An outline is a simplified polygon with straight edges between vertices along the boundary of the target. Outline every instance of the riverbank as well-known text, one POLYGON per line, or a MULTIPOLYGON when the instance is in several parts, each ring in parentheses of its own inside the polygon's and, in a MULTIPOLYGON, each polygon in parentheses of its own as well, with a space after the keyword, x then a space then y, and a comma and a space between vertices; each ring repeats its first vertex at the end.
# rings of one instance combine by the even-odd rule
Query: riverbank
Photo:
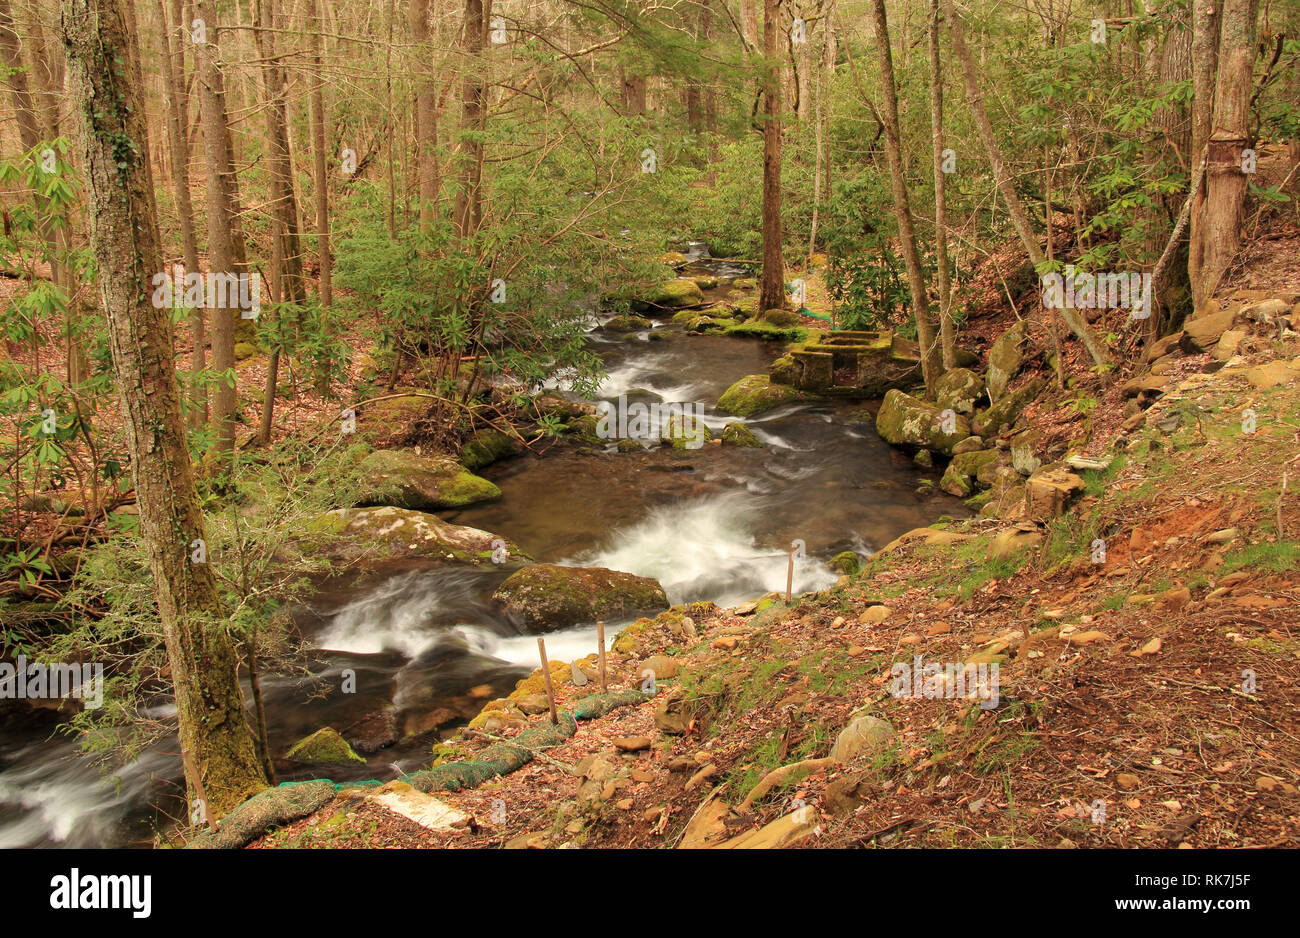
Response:
MULTIPOLYGON (((1041 455, 1062 457, 1037 466, 1020 497, 976 518, 918 529, 871 555, 860 572, 785 604, 778 594, 728 608, 677 608, 621 634, 609 655, 613 687, 639 689, 653 672, 654 696, 590 722, 518 771, 470 790, 433 795, 459 813, 447 829, 433 830, 352 792, 264 837, 256 846, 612 847, 823 846, 1257 847, 1290 844, 1300 837, 1300 640, 1291 611, 1300 597, 1300 513, 1293 496, 1300 425, 1300 341, 1287 324, 1296 316, 1295 288, 1249 268, 1241 286, 1223 290, 1220 321, 1195 321, 1149 354, 1131 382, 1117 382, 1083 413, 1076 393, 1046 390, 1025 408, 1041 455), (980 693, 959 694, 952 678, 964 666, 985 682, 980 693)), ((549 717, 537 709, 540 674, 535 672, 510 699, 493 702, 442 758, 462 758, 549 717)), ((561 708, 590 693, 566 668, 553 675, 561 708)))

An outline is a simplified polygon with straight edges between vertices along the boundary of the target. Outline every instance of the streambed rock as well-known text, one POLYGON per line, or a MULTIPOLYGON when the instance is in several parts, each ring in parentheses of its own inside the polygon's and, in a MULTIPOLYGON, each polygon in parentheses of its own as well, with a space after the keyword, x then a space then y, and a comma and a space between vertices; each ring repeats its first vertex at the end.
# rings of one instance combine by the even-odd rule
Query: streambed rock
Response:
POLYGON ((985 391, 985 384, 982 377, 971 369, 957 367, 945 372, 936 383, 936 400, 941 409, 952 409, 959 414, 970 415, 974 412, 975 403, 985 391))
POLYGON ((886 394, 876 418, 876 429, 881 438, 894 445, 917 447, 951 456, 954 446, 971 435, 969 421, 962 415, 944 411, 934 405, 911 396, 894 388, 886 394), (952 432, 943 431, 946 424, 952 432))
POLYGON ((421 510, 458 508, 484 501, 500 498, 501 492, 495 484, 472 473, 453 459, 420 456, 410 452, 395 450, 381 450, 370 454, 360 464, 360 488, 355 507, 385 506, 421 510))
POLYGON ((366 760, 359 756, 339 733, 330 727, 326 726, 294 744, 286 754, 286 758, 296 762, 308 764, 336 765, 365 764, 366 760))
POLYGON ((725 425, 722 434, 722 445, 749 448, 761 448, 763 444, 749 427, 742 423, 734 422, 725 425))
POLYGON ((492 596, 493 600, 521 618, 531 629, 552 630, 578 623, 658 612, 668 608, 669 604, 662 586, 653 579, 619 571, 592 567, 568 567, 550 564, 533 564, 520 570, 505 580, 492 596))
POLYGON ((520 453, 525 448, 518 440, 497 429, 489 428, 475 433, 463 446, 460 453, 460 461, 468 469, 473 472, 495 462, 520 453))
POLYGON ((467 526, 456 525, 424 512, 392 507, 339 509, 327 513, 312 524, 310 533, 318 539, 325 534, 324 543, 313 548, 324 552, 331 559, 346 563, 356 562, 364 566, 389 560, 418 559, 467 563, 479 565, 494 563, 494 555, 504 563, 529 562, 531 558, 510 541, 498 535, 467 526))
POLYGON ((687 278, 678 278, 665 282, 642 299, 632 303, 633 308, 641 312, 653 307, 675 309, 702 304, 704 300, 703 292, 694 280, 687 278))
POLYGON ((718 409, 735 416, 748 417, 771 410, 786 403, 802 399, 803 395, 794 388, 786 385, 773 383, 768 375, 749 375, 736 382, 723 393, 717 404, 718 409))
POLYGON ((940 489, 957 497, 967 497, 974 491, 980 471, 999 458, 999 451, 995 449, 987 449, 956 455, 949 464, 940 482, 940 489))

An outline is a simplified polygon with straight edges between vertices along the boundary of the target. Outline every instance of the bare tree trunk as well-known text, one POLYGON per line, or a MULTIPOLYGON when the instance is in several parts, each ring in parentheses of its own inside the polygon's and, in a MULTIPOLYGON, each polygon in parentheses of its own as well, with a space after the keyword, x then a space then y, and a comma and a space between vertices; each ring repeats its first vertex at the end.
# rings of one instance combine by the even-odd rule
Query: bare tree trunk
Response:
POLYGON ((21 44, 15 29, 9 0, 0 0, 0 65, 5 66, 7 81, 13 98, 21 145, 26 152, 34 149, 43 138, 34 98, 32 94, 21 52, 21 44))
POLYGON ((757 50, 759 43, 758 9, 760 4, 757 0, 740 0, 740 14, 742 37, 751 51, 757 50))
POLYGON ((781 79, 778 10, 780 0, 764 0, 763 39, 765 79, 764 84, 762 235, 763 261, 760 288, 760 311, 785 306, 781 174, 782 165, 781 144, 782 83, 781 79))
MULTIPOLYGON (((955 341, 952 304, 951 271, 947 247, 946 216, 946 174, 943 169, 943 82, 939 38, 939 0, 931 0, 927 35, 931 77, 932 166, 935 194, 935 240, 940 330, 943 366, 945 371, 955 367, 955 341)), ((1050 212, 1048 223, 1050 239, 1050 212)))
MULTIPOLYGON (((1190 170, 1196 171, 1195 165, 1206 151, 1209 141, 1214 105, 1214 81, 1219 40, 1218 6, 1208 0, 1192 0, 1192 41, 1191 45, 1193 90, 1190 170)), ((1206 186, 1194 189, 1190 223, 1188 274, 1192 285, 1194 307, 1199 309, 1198 289, 1201 279, 1204 251, 1203 220, 1206 186)))
POLYGON ((313 185, 316 191, 316 214, 317 244, 320 272, 319 284, 322 322, 322 332, 325 332, 325 322, 332 304, 332 265, 329 202, 325 125, 327 120, 324 99, 322 65, 322 35, 324 28, 320 13, 320 0, 312 0, 316 20, 312 33, 312 73, 311 114, 313 165, 313 185))
POLYGON ((80 148, 87 179, 90 240, 98 268, 139 507, 141 533, 147 548, 174 689, 181 748, 196 771, 190 774, 191 791, 204 790, 212 816, 219 817, 266 785, 257 761, 238 680, 236 652, 222 624, 215 578, 208 564, 189 562, 191 545, 204 538, 204 522, 192 473, 173 362, 171 310, 153 307, 151 279, 163 267, 159 237, 149 194, 152 186, 142 94, 131 73, 127 20, 120 0, 63 0, 63 27, 71 93, 80 133, 80 148))
POLYGON ((624 116, 631 117, 644 115, 647 108, 647 80, 645 76, 632 75, 624 72, 621 81, 622 85, 623 107, 624 116))
MULTIPOLYGON (((29 44, 33 47, 32 60, 36 74, 34 90, 22 54, 22 45, 15 29, 9 0, 0 0, 0 66, 4 66, 14 103, 19 132, 19 140, 24 151, 31 151, 44 141, 53 141, 58 135, 58 105, 52 91, 41 79, 41 74, 49 75, 51 71, 38 18, 32 17, 34 33, 29 44)), ((61 262, 60 257, 72 248, 68 229, 42 226, 42 234, 48 248, 52 282, 64 290, 68 304, 64 314, 64 333, 67 345, 66 374, 69 384, 76 387, 89 376, 88 360, 81 342, 74 333, 74 321, 76 317, 74 273, 70 266, 61 262)), ((37 197, 38 208, 44 201, 37 197)))
MULTIPOLYGON (((234 184, 233 159, 230 152, 231 139, 224 102, 224 86, 218 39, 218 26, 211 0, 194 0, 195 18, 202 22, 205 42, 194 42, 201 121, 204 136, 209 266, 211 275, 244 273, 236 241, 237 205, 231 198, 234 184)), ((233 382, 218 380, 212 397, 211 420, 218 463, 228 469, 234 446, 236 391, 233 382)), ((212 368, 219 374, 234 372, 235 310, 216 308, 211 310, 212 344, 212 368)))
POLYGON ((1249 180, 1242 167, 1242 152, 1248 142, 1253 65, 1256 53, 1255 30, 1258 0, 1223 0, 1212 132, 1209 138, 1204 202, 1199 230, 1201 266, 1198 278, 1193 281, 1194 304, 1198 311, 1212 297, 1240 246, 1242 214, 1249 180))
MULTIPOLYGON (((983 95, 973 57, 965 42, 964 28, 951 0, 942 0, 944 16, 949 26, 953 47, 962 69, 968 98, 978 131, 993 169, 998 188, 1005 202, 1014 227, 1032 263, 1037 267, 1046 261, 1043 251, 1034 235, 1013 184, 999 147, 983 101, 983 95)), ((1076 309, 1064 308, 1060 311, 1063 320, 1083 345, 1097 366, 1107 367, 1112 364, 1110 353, 1097 337, 1083 316, 1076 309)))
MULTIPOLYGON (((200 273, 200 268, 193 206, 190 191, 189 156, 186 120, 183 112, 184 62, 183 42, 187 41, 188 31, 179 26, 183 17, 181 0, 171 0, 172 11, 170 21, 164 0, 157 0, 157 10, 163 31, 162 65, 168 117, 168 127, 173 189, 182 237, 182 255, 186 273, 200 273)), ((206 330, 203 306, 195 306, 188 311, 192 343, 191 368, 194 372, 189 427, 196 429, 204 425, 208 418, 208 400, 206 386, 201 374, 206 368, 206 330)))
POLYGON ((437 138, 436 91, 433 81, 422 73, 430 67, 429 0, 412 0, 410 7, 410 28, 419 54, 414 68, 421 70, 416 76, 416 145, 420 203, 420 225, 427 229, 436 221, 439 183, 436 149, 437 138))
POLYGON ((884 0, 872 0, 869 10, 876 42, 883 94, 882 120, 891 179, 895 213, 899 229, 899 240, 904 257, 920 349, 922 370, 928 396, 934 396, 936 382, 943 371, 930 312, 927 292, 911 215, 910 202, 905 180, 899 126, 898 104, 884 0))
POLYGON ((484 150, 480 134, 484 130, 487 80, 482 59, 487 27, 487 0, 465 0, 462 47, 464 53, 463 66, 461 139, 459 143, 459 189, 455 203, 454 222, 456 230, 462 238, 472 237, 481 222, 482 202, 481 184, 484 150))
MULTIPOLYGON (((279 250, 278 300, 286 308, 301 309, 306 300, 296 196, 292 171, 287 126, 287 108, 284 73, 277 51, 275 32, 281 29, 275 0, 255 0, 254 33, 262 68, 266 102, 269 182, 276 240, 279 250)), ((281 341, 271 348, 258 440, 264 445, 269 442, 273 423, 281 341)), ((278 318, 285 319, 282 311, 278 318)))

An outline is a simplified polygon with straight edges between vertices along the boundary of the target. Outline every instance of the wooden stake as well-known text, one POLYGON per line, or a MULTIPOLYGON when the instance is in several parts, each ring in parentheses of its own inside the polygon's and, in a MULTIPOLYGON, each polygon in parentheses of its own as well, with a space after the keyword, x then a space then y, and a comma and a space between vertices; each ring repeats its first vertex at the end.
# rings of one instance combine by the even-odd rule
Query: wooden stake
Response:
POLYGON ((550 717, 553 724, 558 724, 558 717, 553 686, 543 638, 538 636, 538 643, 542 672, 544 679, 550 711, 550 717))
POLYGON ((785 601, 787 605, 791 602, 792 583, 795 560, 795 548, 792 543, 789 553, 787 577, 787 585, 785 601))
POLYGON ((599 653, 598 655, 599 665, 599 676, 601 693, 607 693, 606 660, 604 622, 597 620, 597 626, 599 653))

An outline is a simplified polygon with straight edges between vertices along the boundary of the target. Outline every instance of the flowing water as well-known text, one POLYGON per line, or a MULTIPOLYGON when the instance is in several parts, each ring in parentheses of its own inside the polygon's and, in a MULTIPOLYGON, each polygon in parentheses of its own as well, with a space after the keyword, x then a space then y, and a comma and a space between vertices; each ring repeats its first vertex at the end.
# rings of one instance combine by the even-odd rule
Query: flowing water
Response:
MULTIPOLYGON (((918 472, 908 459, 877 438, 859 403, 793 403, 744 421, 765 445, 760 449, 707 445, 695 450, 590 453, 567 443, 491 466, 482 472, 502 489, 502 500, 445 514, 446 519, 508 536, 539 561, 608 567, 659 579, 673 603, 707 599, 729 605, 785 588, 788 550, 802 540, 806 557, 795 571, 795 592, 821 589, 837 579, 825 562, 842 549, 868 553, 909 528, 969 513, 956 498, 917 495, 918 472)), ((378 725, 400 741, 368 755, 368 765, 324 771, 337 780, 390 777, 419 767, 440 732, 444 736, 537 663, 536 639, 492 607, 489 598, 505 571, 405 564, 326 583, 298 622, 317 648, 307 674, 263 680, 273 753, 326 724, 349 736, 378 725), (356 685, 351 693, 340 692, 346 677, 356 685)), ((148 843, 154 826, 185 810, 176 795, 180 770, 174 742, 144 754, 105 780, 67 737, 51 737, 52 722, 29 719, 0 728, 0 847, 48 845, 86 846, 148 843)), ((652 331, 622 334, 594 330, 589 339, 607 364, 599 398, 696 405, 715 438, 732 418, 714 408, 719 395, 742 376, 765 372, 782 344, 686 332, 660 321, 652 331)), ((571 661, 595 650, 594 627, 585 625, 546 635, 550 658, 571 661)), ((280 761, 281 779, 312 778, 322 773, 280 761)), ((708 269, 726 278, 742 272, 713 263, 708 269)))

